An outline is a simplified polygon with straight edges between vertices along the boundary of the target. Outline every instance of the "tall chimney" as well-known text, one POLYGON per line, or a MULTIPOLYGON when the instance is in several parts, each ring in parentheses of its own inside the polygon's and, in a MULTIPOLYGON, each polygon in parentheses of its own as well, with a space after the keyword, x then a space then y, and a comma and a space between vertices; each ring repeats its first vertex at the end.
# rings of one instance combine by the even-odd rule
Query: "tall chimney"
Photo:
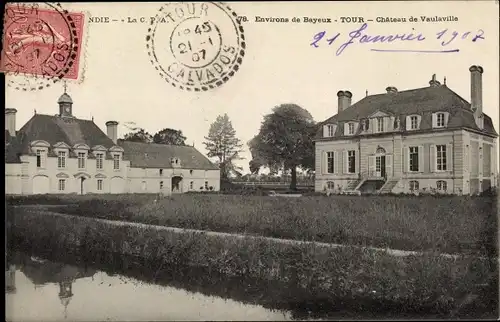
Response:
POLYGON ((8 130, 9 134, 14 137, 16 136, 16 116, 17 110, 13 108, 6 108, 5 111, 5 129, 8 130))
POLYGON ((352 99, 352 93, 348 91, 340 91, 337 93, 338 99, 338 113, 350 107, 352 99))
POLYGON ((397 93, 398 91, 396 87, 390 86, 386 88, 387 93, 397 93))
POLYGON ((109 121, 105 123, 105 124, 107 128, 107 134, 110 139, 116 144, 117 142, 117 132, 118 122, 116 121, 109 121))
POLYGON ((441 85, 439 81, 436 78, 436 74, 434 74, 433 73, 432 78, 429 82, 430 87, 436 87, 441 85))
POLYGON ((481 130, 484 125, 483 113, 482 108, 482 77, 483 69, 481 66, 477 66, 473 65, 469 69, 471 77, 471 107, 474 113, 476 123, 481 130))

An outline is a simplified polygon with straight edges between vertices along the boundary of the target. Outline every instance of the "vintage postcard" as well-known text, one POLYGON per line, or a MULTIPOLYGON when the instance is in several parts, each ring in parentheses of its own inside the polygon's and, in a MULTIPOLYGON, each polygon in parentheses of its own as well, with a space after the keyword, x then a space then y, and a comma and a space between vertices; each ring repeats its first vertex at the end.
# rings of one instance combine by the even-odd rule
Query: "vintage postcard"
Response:
POLYGON ((499 136, 499 1, 177 2, 7 3, 4 8, 0 69, 5 81, 6 319, 12 321, 287 320, 402 319, 497 319, 499 315, 498 236, 499 136))

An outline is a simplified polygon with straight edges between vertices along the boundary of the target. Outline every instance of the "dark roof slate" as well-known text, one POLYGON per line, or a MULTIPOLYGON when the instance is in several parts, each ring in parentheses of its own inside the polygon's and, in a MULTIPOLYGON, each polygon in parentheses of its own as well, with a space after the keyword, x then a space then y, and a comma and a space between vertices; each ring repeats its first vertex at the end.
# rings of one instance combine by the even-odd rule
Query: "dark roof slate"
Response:
MULTIPOLYGON (((444 85, 434 87, 428 87, 402 91, 395 93, 385 93, 368 96, 355 103, 348 108, 320 123, 320 125, 335 123, 342 123, 350 121, 358 121, 369 117, 379 111, 396 116, 401 116, 401 128, 405 129, 405 116, 415 114, 422 115, 421 130, 428 130, 432 129, 432 113, 441 111, 450 113, 450 117, 448 123, 448 127, 465 127, 491 135, 497 135, 490 117, 484 114, 484 129, 480 130, 476 125, 470 103, 444 85)), ((336 131, 335 136, 342 136, 343 130, 343 126, 338 126, 336 131)), ((317 134, 317 138, 321 138, 323 135, 320 127, 317 134)))
POLYGON ((201 153, 192 146, 169 145, 161 144, 135 142, 118 140, 118 145, 124 149, 124 159, 130 161, 131 167, 146 168, 172 168, 171 162, 172 158, 178 158, 181 162, 181 168, 215 170, 220 169, 201 153))

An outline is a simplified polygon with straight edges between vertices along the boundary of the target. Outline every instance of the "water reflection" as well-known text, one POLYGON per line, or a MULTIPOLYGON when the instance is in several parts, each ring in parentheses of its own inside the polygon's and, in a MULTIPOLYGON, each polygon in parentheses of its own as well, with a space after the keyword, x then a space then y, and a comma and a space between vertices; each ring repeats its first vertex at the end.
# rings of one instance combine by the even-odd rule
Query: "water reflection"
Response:
POLYGON ((136 279, 119 275, 110 274, 87 267, 70 265, 46 260, 22 254, 16 254, 11 262, 6 267, 6 320, 22 321, 45 320, 55 321, 68 320, 73 321, 84 320, 88 321, 95 320, 290 320, 290 313, 269 310, 257 305, 249 305, 234 301, 187 291, 171 287, 145 283, 136 279))

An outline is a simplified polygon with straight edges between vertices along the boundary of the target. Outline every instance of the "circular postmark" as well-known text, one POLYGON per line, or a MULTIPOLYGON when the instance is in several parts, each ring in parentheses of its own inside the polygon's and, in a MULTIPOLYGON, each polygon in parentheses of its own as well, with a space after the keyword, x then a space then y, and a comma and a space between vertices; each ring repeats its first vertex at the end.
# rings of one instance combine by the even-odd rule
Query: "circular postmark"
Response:
POLYGON ((10 3, 5 7, 4 30, 4 41, 2 50, 1 69, 8 74, 6 81, 7 86, 20 90, 27 91, 41 90, 62 79, 77 79, 78 73, 78 60, 79 56, 82 30, 83 14, 71 13, 64 9, 57 3, 10 3))
POLYGON ((246 45, 243 28, 235 12, 230 9, 227 5, 215 2, 192 2, 190 3, 172 3, 163 5, 156 16, 151 18, 150 24, 146 38, 148 54, 152 64, 162 78, 175 87, 190 91, 206 91, 220 86, 229 80, 239 69, 245 54, 246 45))

